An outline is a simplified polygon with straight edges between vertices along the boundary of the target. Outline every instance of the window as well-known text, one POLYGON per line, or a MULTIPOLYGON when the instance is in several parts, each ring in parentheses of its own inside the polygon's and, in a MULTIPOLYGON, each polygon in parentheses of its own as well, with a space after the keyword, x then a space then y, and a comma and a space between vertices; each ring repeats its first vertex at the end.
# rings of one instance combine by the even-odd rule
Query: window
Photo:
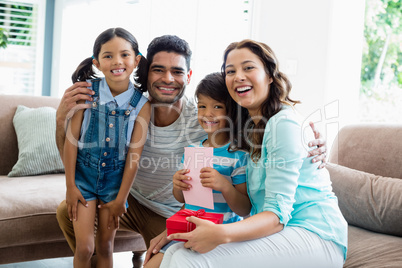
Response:
POLYGON ((364 46, 363 50, 362 61, 359 117, 361 122, 401 123, 402 106, 400 105, 402 97, 402 51, 401 47, 402 41, 402 2, 394 0, 366 0, 366 13, 364 31, 364 46))
POLYGON ((0 1, 0 27, 6 31, 8 38, 8 43, 6 48, 0 48, 0 72, 2 75, 0 82, 0 94, 10 94, 41 95, 42 91, 42 74, 44 27, 45 0, 17 1, 0 1))

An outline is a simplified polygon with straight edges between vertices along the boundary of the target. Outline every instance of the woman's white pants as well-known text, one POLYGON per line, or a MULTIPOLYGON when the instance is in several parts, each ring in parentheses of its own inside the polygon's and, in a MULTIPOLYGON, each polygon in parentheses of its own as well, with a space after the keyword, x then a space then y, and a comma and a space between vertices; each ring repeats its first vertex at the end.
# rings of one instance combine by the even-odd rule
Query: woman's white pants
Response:
POLYGON ((160 267, 164 268, 187 267, 203 267, 222 268, 227 267, 232 268, 237 267, 245 268, 272 267, 297 268, 305 267, 311 268, 342 267, 344 262, 343 253, 341 247, 331 241, 324 240, 314 233, 298 227, 287 227, 282 231, 270 236, 248 241, 224 244, 219 246, 213 250, 204 254, 197 253, 185 248, 182 243, 177 243, 168 248, 164 255, 162 263, 160 267))

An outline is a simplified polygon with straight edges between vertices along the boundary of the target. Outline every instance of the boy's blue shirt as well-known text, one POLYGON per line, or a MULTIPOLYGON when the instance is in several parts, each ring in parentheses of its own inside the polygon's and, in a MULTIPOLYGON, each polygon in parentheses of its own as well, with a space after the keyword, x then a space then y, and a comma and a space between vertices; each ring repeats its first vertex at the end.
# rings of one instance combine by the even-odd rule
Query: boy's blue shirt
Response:
MULTIPOLYGON (((228 151, 230 143, 218 148, 214 148, 213 153, 214 151, 213 168, 215 169, 229 181, 234 185, 246 183, 246 177, 247 153, 243 151, 228 151)), ((203 209, 207 212, 222 213, 224 214, 224 219, 223 223, 229 223, 238 221, 243 219, 233 212, 228 205, 221 192, 213 190, 214 202, 214 210, 210 209, 193 205, 185 204, 186 209, 196 210, 203 209)), ((192 144, 188 147, 204 147, 203 145, 204 139, 197 144, 192 144)), ((182 165, 184 161, 184 156, 183 154, 182 165)))

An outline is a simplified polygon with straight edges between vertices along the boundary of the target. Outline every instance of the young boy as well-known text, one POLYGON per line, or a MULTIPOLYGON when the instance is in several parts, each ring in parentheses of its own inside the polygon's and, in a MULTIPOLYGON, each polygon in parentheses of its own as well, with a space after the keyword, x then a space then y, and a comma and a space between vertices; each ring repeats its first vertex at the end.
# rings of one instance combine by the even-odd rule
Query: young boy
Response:
MULTIPOLYGON (((223 77, 220 73, 213 73, 206 76, 198 85, 195 94, 197 100, 198 114, 198 121, 209 137, 201 141, 197 144, 188 145, 191 147, 213 147, 213 168, 209 167, 202 168, 200 176, 202 185, 213 189, 214 203, 214 209, 210 209, 193 205, 185 204, 185 209, 196 210, 203 209, 207 212, 220 213, 224 214, 223 224, 242 220, 242 216, 246 216, 250 213, 251 205, 247 194, 245 169, 246 165, 247 153, 243 151, 234 151, 230 149, 230 143, 233 138, 231 134, 229 111, 236 108, 235 104, 227 91, 223 77)), ((191 185, 185 182, 192 179, 187 175, 189 170, 185 169, 181 169, 173 175, 173 193, 176 199, 181 203, 185 203, 183 192, 190 189, 191 185)), ((145 268, 154 267, 159 267, 163 257, 164 253, 171 246, 183 246, 181 242, 172 241, 166 245, 146 264, 145 268)))

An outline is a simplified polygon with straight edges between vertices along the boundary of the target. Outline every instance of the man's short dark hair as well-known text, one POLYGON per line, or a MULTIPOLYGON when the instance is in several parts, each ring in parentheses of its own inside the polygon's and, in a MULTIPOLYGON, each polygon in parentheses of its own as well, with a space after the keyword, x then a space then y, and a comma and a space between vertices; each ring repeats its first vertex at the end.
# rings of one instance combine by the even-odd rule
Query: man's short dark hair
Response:
POLYGON ((183 56, 185 58, 188 72, 190 69, 190 63, 192 52, 190 48, 188 43, 184 40, 175 35, 164 35, 159 37, 154 38, 149 45, 147 51, 147 56, 148 64, 151 64, 153 62, 153 58, 156 53, 165 51, 166 52, 173 52, 183 56))

